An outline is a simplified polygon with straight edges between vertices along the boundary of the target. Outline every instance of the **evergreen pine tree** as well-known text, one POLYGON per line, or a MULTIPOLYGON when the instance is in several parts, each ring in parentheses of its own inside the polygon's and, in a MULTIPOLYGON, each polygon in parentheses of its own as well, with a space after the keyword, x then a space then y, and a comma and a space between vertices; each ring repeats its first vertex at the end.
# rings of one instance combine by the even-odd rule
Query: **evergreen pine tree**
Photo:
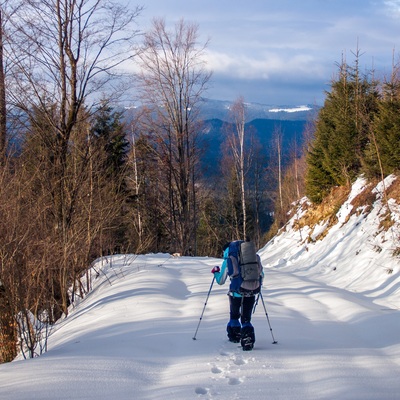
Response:
POLYGON ((334 180, 330 173, 323 166, 322 161, 324 157, 322 146, 318 140, 316 139, 309 150, 306 156, 307 170, 305 182, 306 186, 306 195, 313 203, 320 203, 328 192, 333 185, 334 187, 334 180))
POLYGON ((129 143, 126 137, 125 127, 121 121, 121 113, 113 110, 106 100, 103 100, 95 115, 92 130, 92 142, 95 149, 93 153, 95 158, 96 168, 103 179, 101 185, 109 188, 110 199, 114 194, 118 200, 114 216, 109 218, 112 229, 108 230, 113 239, 112 247, 107 251, 118 252, 123 250, 129 248, 129 236, 127 219, 128 211, 126 203, 130 193, 127 187, 127 182, 128 172, 127 163, 129 143))
POLYGON ((308 169, 306 179, 306 192, 310 199, 317 202, 321 201, 334 185, 350 185, 352 180, 360 173, 365 149, 368 144, 368 134, 372 118, 376 111, 378 95, 375 82, 369 80, 367 76, 360 76, 357 57, 354 68, 343 62, 340 66, 338 79, 332 82, 331 91, 327 93, 326 99, 323 107, 320 111, 316 124, 315 138, 311 144, 307 159, 308 169))
POLYGON ((373 176, 387 175, 394 172, 398 171, 400 166, 400 81, 398 77, 398 69, 394 68, 390 81, 384 82, 382 89, 382 99, 379 104, 379 111, 376 116, 370 134, 371 138, 370 143, 365 152, 365 168, 368 175, 373 176), (378 170, 382 167, 382 171, 378 170))
POLYGON ((124 126, 121 120, 121 113, 113 110, 104 100, 95 116, 95 120, 93 128, 93 134, 100 146, 102 146, 106 154, 104 165, 105 173, 111 178, 121 177, 124 172, 124 168, 126 164, 128 149, 129 151, 129 143, 126 137, 124 126))

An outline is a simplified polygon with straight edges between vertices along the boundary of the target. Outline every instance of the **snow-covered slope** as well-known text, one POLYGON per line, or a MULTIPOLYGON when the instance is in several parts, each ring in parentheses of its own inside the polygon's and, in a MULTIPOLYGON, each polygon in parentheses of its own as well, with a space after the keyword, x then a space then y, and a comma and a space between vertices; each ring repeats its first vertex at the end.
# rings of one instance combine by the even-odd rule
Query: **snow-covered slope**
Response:
MULTIPOLYGON (((47 353, 33 360, 18 360, 0 366, 0 399, 69 399, 157 399, 170 400, 207 399, 280 399, 284 400, 335 399, 386 400, 398 398, 400 366, 399 270, 397 258, 392 256, 398 225, 398 207, 392 200, 390 208, 396 223, 386 230, 379 227, 379 216, 388 215, 379 197, 371 210, 362 214, 351 198, 338 210, 337 223, 319 224, 313 228, 303 226, 301 231, 292 229, 298 222, 300 211, 280 234, 260 251, 265 268, 264 295, 266 309, 260 299, 253 318, 256 334, 255 350, 245 353, 238 346, 227 341, 225 327, 228 317, 227 287, 214 284, 206 305, 207 296, 212 282, 211 268, 222 260, 205 257, 173 257, 163 254, 115 256, 101 259, 95 266, 99 274, 89 295, 71 308, 70 316, 58 323, 50 336, 47 353), (306 237, 315 238, 325 230, 324 240, 308 241, 306 237), (196 340, 192 340, 199 323, 196 340), (272 345, 273 337, 279 342, 272 345)), ((350 196, 355 200, 366 182, 359 179, 350 196)))
POLYGON ((380 182, 374 187, 368 187, 365 179, 361 177, 354 183, 347 199, 336 213, 336 223, 332 225, 326 218, 313 227, 307 226, 298 229, 298 223, 304 216, 307 208, 300 205, 298 211, 276 237, 261 250, 264 264, 269 267, 275 267, 305 276, 309 275, 327 284, 363 294, 374 299, 374 301, 396 309, 400 309, 400 276, 399 272, 400 258, 400 206, 394 199, 389 197, 387 206, 384 200, 383 188, 389 191, 392 183, 398 184, 394 176, 388 176, 384 183, 380 182), (363 202, 359 205, 354 199, 367 197, 364 192, 368 192, 373 199, 372 204, 368 205, 363 202), (385 228, 384 221, 391 221, 385 228), (322 240, 317 239, 322 236, 322 240))

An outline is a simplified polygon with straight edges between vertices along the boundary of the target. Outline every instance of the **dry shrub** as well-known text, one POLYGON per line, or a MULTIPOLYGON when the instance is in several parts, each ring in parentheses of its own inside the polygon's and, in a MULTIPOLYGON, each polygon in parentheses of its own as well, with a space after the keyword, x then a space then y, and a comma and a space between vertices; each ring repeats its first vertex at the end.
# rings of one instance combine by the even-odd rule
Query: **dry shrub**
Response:
MULTIPOLYGON (((384 195, 385 203, 389 199, 394 199, 398 204, 400 201, 400 180, 396 178, 391 184, 391 185, 385 188, 385 197, 384 195)), ((388 210, 380 219, 379 229, 387 231, 394 225, 394 221, 392 218, 392 213, 388 204, 388 210)))
POLYGON ((396 200, 397 203, 400 203, 400 179, 395 179, 391 185, 387 188, 386 189, 386 193, 388 198, 392 198, 396 200))
MULTIPOLYGON (((311 229, 308 240, 309 240, 315 227, 319 224, 327 222, 327 227, 315 240, 322 240, 328 233, 330 228, 337 223, 337 213, 348 197, 350 192, 350 187, 344 186, 340 186, 332 189, 329 195, 325 198, 321 204, 315 204, 303 203, 302 208, 304 212, 302 217, 294 221, 292 229, 299 230, 307 226, 311 229)), ((358 195, 354 197, 350 203, 353 207, 347 218, 346 222, 354 214, 366 214, 371 211, 374 203, 377 199, 377 193, 372 191, 380 181, 379 179, 372 179, 358 195)), ((390 186, 386 188, 386 197, 394 199, 400 204, 400 179, 396 179, 390 186)), ((379 229, 388 230, 394 223, 389 210, 381 219, 379 229)), ((295 210, 291 210, 290 216, 294 216, 295 210)))
POLYGON ((308 209, 302 218, 299 219, 296 224, 299 229, 305 226, 308 226, 313 229, 316 225, 324 221, 329 221, 328 228, 337 222, 336 214, 340 208, 342 204, 346 201, 350 192, 350 188, 345 186, 340 186, 332 189, 329 195, 325 198, 321 204, 316 205, 314 204, 308 207, 308 209))
MULTIPOLYGON (((354 206, 351 215, 357 212, 360 213, 360 209, 363 208, 362 212, 365 214, 370 212, 372 208, 373 204, 377 199, 377 193, 372 191, 381 180, 376 178, 371 180, 365 189, 357 196, 352 200, 351 204, 354 206)), ((400 180, 396 178, 391 185, 386 188, 385 198, 388 199, 390 198, 395 199, 396 202, 400 203, 400 180)), ((379 229, 387 230, 393 226, 394 222, 391 216, 390 209, 380 220, 379 229)))
POLYGON ((368 213, 371 211, 373 203, 376 201, 376 195, 373 191, 379 180, 375 179, 369 182, 362 192, 361 192, 350 202, 353 207, 350 216, 356 213, 360 213, 360 209, 363 208, 363 213, 368 213))
POLYGON ((387 231, 394 225, 394 221, 392 218, 391 213, 389 210, 384 216, 380 218, 379 229, 379 230, 383 230, 387 231))

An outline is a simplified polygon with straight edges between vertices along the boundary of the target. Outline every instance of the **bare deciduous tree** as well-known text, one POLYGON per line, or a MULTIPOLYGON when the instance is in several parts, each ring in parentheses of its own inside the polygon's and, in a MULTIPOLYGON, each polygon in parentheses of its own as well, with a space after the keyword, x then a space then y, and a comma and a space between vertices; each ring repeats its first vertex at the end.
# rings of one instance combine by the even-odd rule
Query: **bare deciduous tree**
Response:
POLYGON ((4 23, 4 19, 3 8, 0 3, 0 162, 4 164, 4 160, 6 152, 6 137, 7 133, 6 126, 7 123, 6 118, 6 90, 5 92, 6 85, 5 78, 4 55, 4 28, 3 30, 4 23))
POLYGON ((165 214, 166 226, 171 238, 171 245, 175 247, 174 251, 185 253, 196 243, 196 193, 195 189, 196 171, 195 167, 198 161, 197 147, 198 133, 198 108, 211 74, 205 69, 204 52, 206 45, 198 45, 198 27, 193 24, 187 24, 182 20, 177 23, 173 31, 169 31, 164 20, 155 19, 151 30, 145 36, 144 47, 140 57, 140 89, 143 103, 148 107, 146 126, 153 137, 153 147, 161 168, 162 180, 167 182, 164 199, 169 201, 165 214))
POLYGON ((13 37, 14 54, 13 83, 15 87, 13 101, 29 117, 27 129, 33 131, 42 144, 38 146, 47 150, 39 156, 46 158, 47 169, 42 186, 51 202, 48 218, 52 220, 54 240, 59 246, 57 253, 58 281, 61 311, 67 314, 68 300, 66 290, 74 275, 76 261, 73 256, 85 235, 84 227, 78 220, 77 207, 87 174, 90 141, 80 140, 88 135, 88 121, 102 89, 111 89, 115 78, 120 77, 117 68, 134 55, 134 40, 138 33, 133 26, 141 8, 129 9, 115 2, 106 0, 21 0, 22 5, 14 15, 12 22, 15 33, 13 37))
POLYGON ((246 161, 249 157, 249 154, 245 155, 245 134, 246 112, 246 108, 243 97, 239 97, 233 104, 231 110, 231 116, 233 120, 234 132, 228 135, 228 140, 230 145, 234 160, 235 169, 239 185, 242 215, 242 237, 246 239, 247 231, 246 194, 245 177, 248 167, 246 161))
POLYGON ((7 104, 7 86, 8 82, 7 75, 7 69, 10 68, 10 64, 9 60, 10 56, 9 46, 9 42, 8 38, 13 36, 11 32, 7 29, 10 27, 10 20, 15 12, 19 7, 9 0, 2 0, 0 3, 0 164, 4 165, 6 161, 8 138, 8 134, 7 123, 8 125, 7 113, 8 109, 7 104))
POLYGON ((276 151, 277 167, 278 192, 279 203, 281 210, 283 207, 282 183, 283 178, 282 163, 282 149, 283 133, 281 129, 281 127, 276 127, 273 133, 274 137, 274 146, 276 151))
POLYGON ((227 140, 230 154, 232 158, 240 196, 240 203, 241 215, 238 221, 237 231, 236 235, 244 238, 248 235, 247 222, 247 210, 248 204, 246 196, 247 191, 246 176, 250 167, 250 161, 252 157, 252 151, 246 129, 246 107, 243 96, 241 96, 231 105, 230 114, 232 124, 228 125, 227 140))

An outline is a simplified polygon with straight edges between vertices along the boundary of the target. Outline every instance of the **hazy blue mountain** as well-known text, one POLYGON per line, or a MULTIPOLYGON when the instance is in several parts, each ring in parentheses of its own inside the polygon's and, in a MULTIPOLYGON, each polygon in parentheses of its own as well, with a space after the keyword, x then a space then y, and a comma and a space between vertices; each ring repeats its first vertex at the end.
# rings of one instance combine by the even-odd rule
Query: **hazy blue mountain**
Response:
MULTIPOLYGON (((257 119, 282 120, 292 121, 299 120, 305 121, 310 120, 318 113, 320 106, 314 105, 300 105, 296 106, 290 105, 268 105, 256 103, 246 103, 246 118, 248 122, 257 119)), ((199 105, 200 111, 200 118, 204 120, 218 119, 224 121, 230 121, 230 110, 233 103, 229 101, 208 99, 204 99, 199 105)), ((125 115, 129 118, 130 115, 134 115, 140 109, 140 105, 125 106, 125 115)))
MULTIPOLYGON (((267 153, 270 150, 275 132, 278 130, 282 133, 283 141, 283 153, 287 153, 287 151, 296 142, 297 148, 300 148, 303 141, 303 135, 306 124, 316 116, 320 107, 315 105, 301 105, 297 106, 281 105, 269 105, 254 103, 246 103, 246 136, 251 133, 264 148, 267 153)), ((202 165, 206 175, 208 176, 219 173, 217 166, 219 164, 222 155, 221 146, 226 138, 226 132, 230 130, 229 125, 231 120, 230 111, 233 102, 220 100, 204 99, 200 108, 200 117, 204 122, 199 136, 201 147, 203 148, 202 165)), ((133 107, 129 107, 126 111, 125 116, 129 121, 129 116, 133 115, 141 108, 133 107)))
MULTIPOLYGON (((246 103, 246 113, 247 121, 251 121, 257 119, 284 120, 302 120, 304 121, 312 119, 318 111, 320 107, 316 105, 301 105, 297 106, 281 105, 268 105, 256 103, 246 103)), ((201 105, 201 116, 203 120, 214 119, 219 119, 225 121, 230 121, 230 109, 232 105, 232 102, 220 100, 204 99, 201 105)))
MULTIPOLYGON (((307 121, 303 120, 284 120, 262 119, 255 119, 247 123, 245 128, 246 136, 253 135, 265 150, 266 155, 268 156, 273 146, 273 141, 276 131, 279 130, 282 135, 282 141, 283 153, 288 153, 289 149, 293 148, 296 141, 297 149, 300 149, 303 142, 303 134, 307 121)), ((212 175, 218 173, 218 168, 214 167, 220 163, 222 155, 222 145, 226 138, 228 129, 234 129, 226 122, 215 118, 204 121, 202 133, 200 136, 204 153, 202 158, 202 162, 206 175, 212 175)))

